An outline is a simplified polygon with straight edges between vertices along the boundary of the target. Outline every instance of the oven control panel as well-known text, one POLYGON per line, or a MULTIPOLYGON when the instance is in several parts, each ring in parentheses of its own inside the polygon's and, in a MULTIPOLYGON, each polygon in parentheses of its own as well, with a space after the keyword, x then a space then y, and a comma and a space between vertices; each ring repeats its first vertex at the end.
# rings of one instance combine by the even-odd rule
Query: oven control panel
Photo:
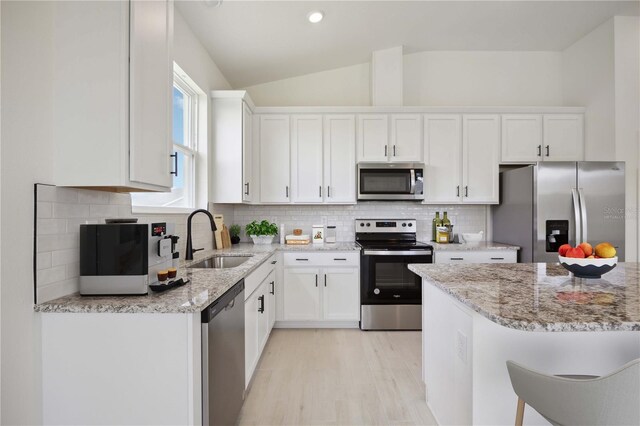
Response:
POLYGON ((356 232, 379 233, 416 233, 417 223, 416 219, 395 219, 391 220, 387 219, 383 220, 373 219, 356 219, 356 232))

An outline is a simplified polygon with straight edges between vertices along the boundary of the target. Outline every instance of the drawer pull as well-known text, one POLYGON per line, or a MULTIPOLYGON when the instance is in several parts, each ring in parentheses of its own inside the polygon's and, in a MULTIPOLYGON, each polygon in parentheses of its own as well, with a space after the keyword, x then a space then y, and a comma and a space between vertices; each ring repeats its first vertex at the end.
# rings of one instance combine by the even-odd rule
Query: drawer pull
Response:
POLYGON ((491 260, 504 260, 504 257, 491 257, 491 260))
POLYGON ((306 258, 296 258, 296 261, 307 261, 310 259, 306 258))
POLYGON ((271 262, 272 265, 277 263, 277 261, 275 260, 271 262))
POLYGON ((450 258, 450 260, 464 260, 464 258, 458 257, 454 257, 450 258))
POLYGON ((347 259, 345 258, 334 258, 335 261, 347 261, 347 259))

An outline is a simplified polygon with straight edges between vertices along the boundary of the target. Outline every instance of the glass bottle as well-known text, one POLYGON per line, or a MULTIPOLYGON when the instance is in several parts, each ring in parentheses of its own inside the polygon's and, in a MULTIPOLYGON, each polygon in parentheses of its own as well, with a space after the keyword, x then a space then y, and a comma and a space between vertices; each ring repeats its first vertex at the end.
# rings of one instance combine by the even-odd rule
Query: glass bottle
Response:
POLYGON ((442 224, 441 226, 449 227, 451 225, 451 221, 449 220, 447 216, 447 212, 445 210, 443 214, 442 224))
POLYGON ((439 212, 436 212, 436 216, 434 218, 432 222, 432 241, 436 241, 437 235, 437 227, 440 226, 441 226, 441 221, 439 216, 439 212))

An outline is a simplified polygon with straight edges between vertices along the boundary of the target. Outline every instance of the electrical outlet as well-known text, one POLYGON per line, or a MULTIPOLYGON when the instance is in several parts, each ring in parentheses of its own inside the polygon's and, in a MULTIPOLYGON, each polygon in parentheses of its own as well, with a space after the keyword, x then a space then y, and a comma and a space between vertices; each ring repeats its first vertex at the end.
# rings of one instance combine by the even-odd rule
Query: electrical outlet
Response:
POLYGON ((467 363, 467 336, 459 330, 457 330, 456 341, 456 352, 459 359, 465 364, 467 363))

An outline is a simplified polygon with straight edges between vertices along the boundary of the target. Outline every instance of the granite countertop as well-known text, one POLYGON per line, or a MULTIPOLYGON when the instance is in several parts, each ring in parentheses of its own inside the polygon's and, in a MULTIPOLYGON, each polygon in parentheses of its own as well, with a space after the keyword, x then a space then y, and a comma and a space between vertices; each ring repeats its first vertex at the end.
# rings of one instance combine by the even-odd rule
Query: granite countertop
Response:
POLYGON ((514 329, 528 331, 597 331, 620 330, 640 331, 640 263, 622 263, 599 279, 584 279, 575 277, 557 263, 512 263, 505 264, 411 264, 408 268, 423 278, 425 282, 436 286, 462 303, 495 323, 514 329))
POLYGON ((349 242, 330 244, 311 244, 304 246, 289 246, 277 244, 263 245, 256 245, 249 243, 242 243, 226 249, 195 252, 193 261, 182 260, 178 272, 178 278, 189 279, 191 282, 183 286, 160 293, 149 291, 149 294, 140 296, 82 296, 77 293, 39 304, 34 307, 35 312, 52 313, 159 313, 179 313, 200 312, 222 295, 239 281, 247 276, 277 251, 348 251, 361 249, 354 243, 349 242), (237 267, 224 269, 188 269, 189 266, 207 258, 221 256, 250 256, 248 260, 237 267))
POLYGON ((427 241, 426 243, 432 245, 436 251, 474 251, 497 250, 520 250, 520 246, 510 245, 510 244, 485 241, 474 243, 446 244, 442 244, 431 241, 427 241))

